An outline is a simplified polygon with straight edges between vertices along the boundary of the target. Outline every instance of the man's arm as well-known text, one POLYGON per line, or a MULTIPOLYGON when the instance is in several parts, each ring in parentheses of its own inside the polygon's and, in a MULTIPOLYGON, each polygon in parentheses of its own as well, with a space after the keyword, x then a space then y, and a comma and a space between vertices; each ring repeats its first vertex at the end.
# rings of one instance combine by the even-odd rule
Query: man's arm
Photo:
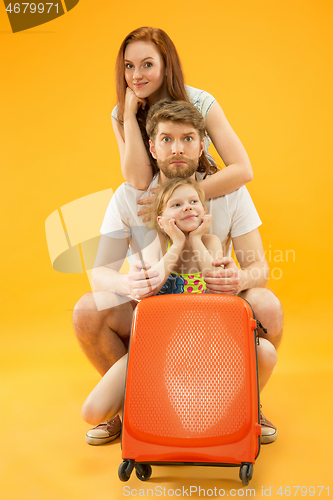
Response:
POLYGON ((110 291, 122 295, 127 295, 125 280, 126 275, 119 272, 124 261, 129 247, 128 239, 124 238, 120 239, 109 237, 105 235, 101 235, 100 241, 94 266, 92 273, 92 282, 93 286, 96 291, 110 291))
POLYGON ((150 265, 145 263, 146 270, 142 270, 144 264, 139 261, 134 263, 128 274, 123 274, 119 272, 124 261, 129 247, 128 239, 124 238, 118 239, 102 235, 100 241, 92 275, 92 282, 93 286, 96 291, 107 291, 115 293, 119 295, 128 297, 132 299, 134 294, 133 291, 142 298, 152 295, 151 288, 160 282, 158 275, 150 271, 150 265))
POLYGON ((269 273, 269 267, 265 257, 265 254, 260 234, 258 228, 246 234, 233 239, 233 244, 236 257, 241 268, 239 272, 240 282, 240 292, 251 288, 260 287, 266 287, 268 283, 269 273))
POLYGON ((269 268, 266 259, 259 231, 260 230, 256 229, 239 237, 232 238, 236 257, 242 269, 239 269, 231 257, 225 257, 221 259, 217 259, 213 264, 218 269, 206 273, 205 279, 208 290, 213 293, 232 294, 237 294, 241 291, 251 288, 267 286, 269 275, 269 268))

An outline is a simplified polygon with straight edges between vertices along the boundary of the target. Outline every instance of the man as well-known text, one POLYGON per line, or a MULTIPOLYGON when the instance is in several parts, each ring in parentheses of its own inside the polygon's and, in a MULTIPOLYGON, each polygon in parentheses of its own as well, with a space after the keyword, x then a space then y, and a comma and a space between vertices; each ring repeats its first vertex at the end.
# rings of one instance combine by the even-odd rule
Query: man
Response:
MULTIPOLYGON (((85 354, 102 376, 126 352, 135 301, 152 295, 151 287, 160 282, 159 276, 152 273, 149 265, 136 260, 127 274, 119 274, 120 270, 130 244, 133 253, 141 255, 142 243, 149 230, 143 223, 137 213, 137 203, 139 199, 150 195, 153 189, 173 177, 195 177, 198 181, 214 169, 208 161, 203 150, 205 127, 203 116, 189 103, 163 100, 155 104, 150 110, 147 120, 147 131, 150 138, 150 150, 158 165, 159 171, 144 194, 127 183, 122 184, 113 195, 105 216, 101 230, 102 235, 92 276, 95 291, 84 296, 75 307, 73 321, 78 340, 85 354)), ((208 291, 213 293, 238 294, 250 302, 257 318, 264 327, 259 329, 264 354, 258 358, 260 390, 265 386, 277 361, 276 350, 282 337, 282 312, 280 303, 274 294, 266 288, 268 277, 268 268, 258 228, 261 222, 246 187, 242 187, 234 193, 206 202, 212 217, 210 232, 220 237, 225 256, 214 263, 216 270, 207 273, 205 279, 208 291), (231 241, 241 270, 231 257, 231 241)), ((121 422, 119 416, 90 430, 86 436, 87 443, 96 445, 111 441, 120 435, 121 422)), ((262 443, 272 443, 277 437, 277 429, 262 415, 262 443)))

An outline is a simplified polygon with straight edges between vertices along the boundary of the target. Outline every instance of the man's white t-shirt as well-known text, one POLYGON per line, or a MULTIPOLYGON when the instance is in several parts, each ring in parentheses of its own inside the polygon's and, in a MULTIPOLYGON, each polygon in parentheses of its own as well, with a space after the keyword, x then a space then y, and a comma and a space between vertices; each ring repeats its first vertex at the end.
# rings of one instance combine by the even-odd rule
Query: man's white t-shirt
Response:
MULTIPOLYGON (((209 233, 218 236, 221 242, 225 256, 231 256, 231 242, 233 238, 244 235, 257 228, 261 225, 261 221, 248 191, 244 185, 243 187, 227 195, 209 200, 206 202, 208 210, 212 217, 209 233)), ((143 240, 150 229, 143 223, 141 217, 136 214, 142 207, 137 205, 137 201, 146 197, 151 196, 151 188, 157 187, 159 176, 157 173, 146 191, 141 191, 136 189, 128 182, 123 183, 114 193, 106 211, 102 226, 100 230, 102 234, 112 238, 119 239, 127 238, 134 252, 137 252, 138 246, 142 251, 143 240)), ((196 176, 197 180, 201 180, 204 174, 196 172, 196 176)))

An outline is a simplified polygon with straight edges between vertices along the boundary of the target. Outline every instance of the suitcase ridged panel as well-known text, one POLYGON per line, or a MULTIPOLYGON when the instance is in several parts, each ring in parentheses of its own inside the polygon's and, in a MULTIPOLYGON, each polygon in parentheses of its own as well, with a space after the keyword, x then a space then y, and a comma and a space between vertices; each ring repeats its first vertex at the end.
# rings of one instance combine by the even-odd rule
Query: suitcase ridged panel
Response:
POLYGON ((203 296, 183 295, 177 299, 166 296, 146 299, 139 304, 133 325, 133 354, 130 358, 130 368, 128 374, 130 382, 126 395, 126 403, 125 416, 129 430, 132 434, 149 442, 158 442, 179 445, 195 446, 204 439, 207 444, 227 443, 242 437, 250 423, 249 380, 251 376, 245 354, 248 347, 249 315, 248 306, 245 301, 234 297, 224 297, 222 309, 220 297, 212 294, 203 296))

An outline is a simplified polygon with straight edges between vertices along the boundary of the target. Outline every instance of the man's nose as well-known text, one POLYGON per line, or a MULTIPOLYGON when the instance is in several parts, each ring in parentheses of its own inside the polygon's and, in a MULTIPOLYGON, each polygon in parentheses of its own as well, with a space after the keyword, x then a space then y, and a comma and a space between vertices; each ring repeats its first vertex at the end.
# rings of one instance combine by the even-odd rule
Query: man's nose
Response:
POLYGON ((173 143, 173 154, 184 154, 184 150, 183 143, 181 140, 177 139, 175 139, 173 143))

